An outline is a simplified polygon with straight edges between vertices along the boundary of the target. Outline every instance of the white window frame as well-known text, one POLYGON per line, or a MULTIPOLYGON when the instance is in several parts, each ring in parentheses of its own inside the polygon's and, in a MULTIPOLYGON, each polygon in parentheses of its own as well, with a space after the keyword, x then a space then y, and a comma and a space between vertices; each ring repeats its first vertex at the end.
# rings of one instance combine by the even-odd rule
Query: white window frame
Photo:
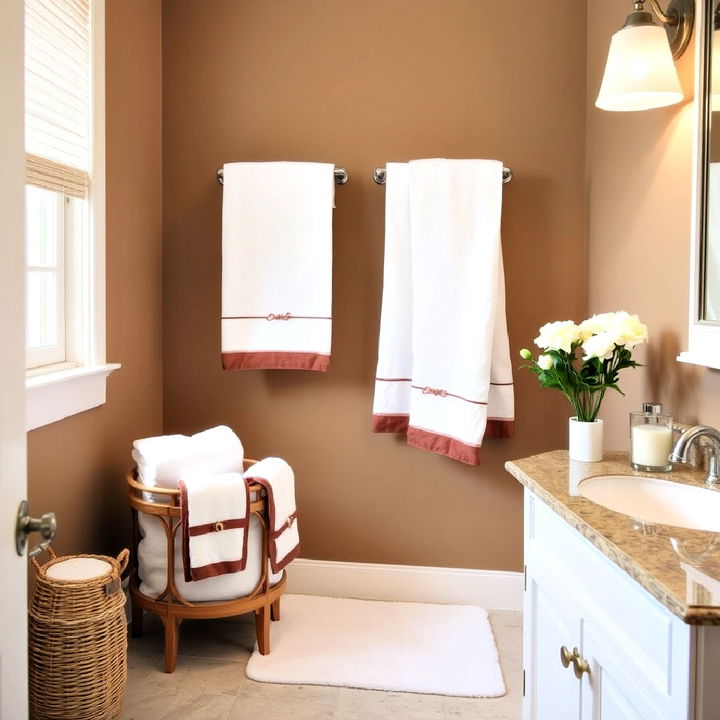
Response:
POLYGON ((105 0, 91 0, 92 80, 92 150, 91 167, 89 240, 80 247, 68 248, 66 268, 66 313, 72 314, 67 325, 69 331, 66 341, 69 362, 28 370, 26 380, 27 431, 34 429, 106 403, 106 378, 121 365, 106 362, 105 237, 105 0))
MULTIPOLYGON (((55 230, 57 240, 56 253, 56 265, 51 268, 44 266, 32 266, 26 263, 26 272, 55 272, 58 289, 56 308, 57 343, 51 346, 26 349, 26 367, 29 372, 43 371, 47 366, 67 362, 67 346, 66 339, 68 299, 65 260, 67 256, 66 245, 66 238, 72 237, 73 229, 68 208, 68 197, 59 193, 53 193, 55 201, 55 210, 57 226, 55 230)), ((28 221, 26 198, 26 229, 28 221)))

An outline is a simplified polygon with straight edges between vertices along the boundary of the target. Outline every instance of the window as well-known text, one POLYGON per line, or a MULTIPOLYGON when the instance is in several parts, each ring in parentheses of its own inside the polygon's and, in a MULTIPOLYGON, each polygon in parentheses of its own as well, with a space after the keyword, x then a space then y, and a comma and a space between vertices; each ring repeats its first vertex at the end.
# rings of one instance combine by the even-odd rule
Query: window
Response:
POLYGON ((25 138, 26 164, 26 355, 28 402, 28 430, 105 403, 105 380, 110 372, 120 366, 105 364, 104 331, 104 105, 103 0, 25 0, 25 138))

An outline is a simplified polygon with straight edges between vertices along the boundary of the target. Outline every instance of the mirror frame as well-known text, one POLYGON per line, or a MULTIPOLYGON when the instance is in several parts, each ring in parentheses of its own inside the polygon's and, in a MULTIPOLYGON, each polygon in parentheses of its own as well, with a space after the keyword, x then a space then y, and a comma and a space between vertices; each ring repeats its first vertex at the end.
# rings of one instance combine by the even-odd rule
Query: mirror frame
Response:
POLYGON ((710 113, 709 109, 710 57, 713 27, 713 0, 697 0, 695 34, 695 105, 693 151, 693 182, 692 193, 689 315, 688 322, 688 350, 681 353, 677 360, 720 370, 720 323, 703 320, 705 283, 704 279, 705 241, 707 234, 707 195, 709 152, 710 113))

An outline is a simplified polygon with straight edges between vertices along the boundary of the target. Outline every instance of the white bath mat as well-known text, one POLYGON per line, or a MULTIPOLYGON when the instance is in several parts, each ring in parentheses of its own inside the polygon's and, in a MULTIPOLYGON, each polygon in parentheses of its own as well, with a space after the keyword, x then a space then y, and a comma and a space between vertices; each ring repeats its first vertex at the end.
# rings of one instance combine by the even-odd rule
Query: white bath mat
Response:
POLYGON ((248 663, 246 673, 249 678, 262 682, 343 686, 356 688, 477 697, 497 697, 506 694, 496 647, 486 611, 480 607, 402 602, 383 602, 301 595, 286 595, 281 598, 281 620, 271 623, 270 653, 264 656, 255 650, 248 663))

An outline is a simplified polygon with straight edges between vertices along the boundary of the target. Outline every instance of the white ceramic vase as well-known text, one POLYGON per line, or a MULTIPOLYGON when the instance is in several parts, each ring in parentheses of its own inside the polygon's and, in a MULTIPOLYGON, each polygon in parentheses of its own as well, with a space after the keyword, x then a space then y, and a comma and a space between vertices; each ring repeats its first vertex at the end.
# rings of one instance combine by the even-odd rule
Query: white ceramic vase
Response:
POLYGON ((592 422, 577 421, 577 417, 570 417, 569 422, 569 459, 584 462, 594 462, 601 461, 603 457, 603 422, 600 418, 592 422))

